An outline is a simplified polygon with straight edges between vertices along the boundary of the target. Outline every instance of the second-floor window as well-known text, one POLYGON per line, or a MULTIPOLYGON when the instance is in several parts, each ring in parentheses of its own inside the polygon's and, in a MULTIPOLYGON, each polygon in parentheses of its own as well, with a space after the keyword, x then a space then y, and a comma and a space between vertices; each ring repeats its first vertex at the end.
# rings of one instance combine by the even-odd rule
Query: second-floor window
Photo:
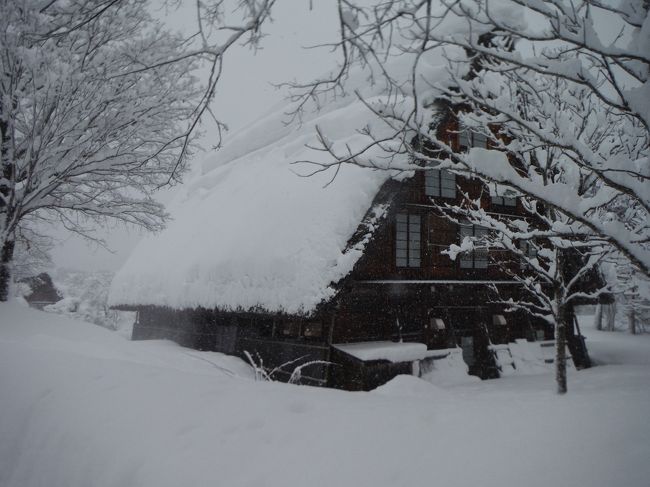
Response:
POLYGON ((494 195, 490 198, 492 198, 492 204, 497 205, 513 207, 517 206, 516 205, 516 197, 502 196, 494 196, 494 195))
POLYGON ((396 267, 411 267, 413 268, 420 267, 421 261, 421 216, 416 214, 404 213, 398 213, 396 216, 396 267))
POLYGON ((519 248, 521 252, 521 268, 524 269, 528 267, 528 261, 532 260, 537 258, 537 245, 533 241, 521 240, 519 243, 519 248))
MULTIPOLYGON (((460 255, 460 267, 464 269, 486 269, 488 266, 488 254, 487 249, 474 249, 473 251, 464 253, 460 255)), ((459 230, 460 242, 462 243, 465 237, 474 237, 479 239, 487 235, 488 231, 486 228, 477 225, 465 224, 461 224, 459 230)))
POLYGON ((517 199, 517 195, 515 191, 509 187, 494 183, 490 183, 489 188, 491 199, 492 204, 507 207, 516 207, 517 199))
POLYGON ((456 198, 456 175, 445 170, 432 169, 425 172, 425 194, 428 196, 450 198, 456 198))
POLYGON ((460 151, 465 151, 473 147, 482 148, 487 149, 488 143, 488 138, 483 134, 471 131, 467 129, 463 129, 458 133, 459 139, 459 145, 460 151))

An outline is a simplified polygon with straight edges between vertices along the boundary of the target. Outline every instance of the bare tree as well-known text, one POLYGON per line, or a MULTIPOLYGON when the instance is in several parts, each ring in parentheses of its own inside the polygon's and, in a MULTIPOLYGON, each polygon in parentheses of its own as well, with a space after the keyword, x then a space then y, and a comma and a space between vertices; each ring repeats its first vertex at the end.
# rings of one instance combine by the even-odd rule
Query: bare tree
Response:
POLYGON ((167 31, 148 15, 146 0, 0 0, 0 154, 2 169, 0 176, 0 301, 7 299, 11 265, 17 238, 24 236, 35 221, 55 221, 69 230, 87 236, 89 223, 111 219, 153 230, 161 229, 166 216, 163 207, 151 197, 153 190, 179 178, 192 147, 192 138, 202 116, 208 112, 222 69, 224 52, 237 42, 255 43, 261 35, 260 26, 268 17, 274 0, 242 0, 232 25, 223 1, 197 2, 198 31, 187 39, 167 31), (208 65, 208 81, 200 83, 194 74, 197 67, 208 65), (202 26, 209 21, 212 34, 202 26))
MULTIPOLYGON (((592 301, 610 289, 606 282, 598 279, 598 266, 611 254, 611 247, 598 238, 585 234, 580 225, 554 209, 524 196, 519 198, 527 216, 498 215, 481 208, 480 200, 472 201, 466 197, 466 203, 460 207, 436 205, 451 219, 457 223, 475 225, 484 230, 479 237, 465 237, 459 246, 455 245, 446 251, 454 259, 466 252, 479 250, 489 253, 492 265, 499 266, 512 280, 520 283, 525 292, 524 298, 518 301, 508 300, 499 302, 512 310, 522 310, 545 321, 554 328, 556 341, 555 362, 557 393, 562 394, 567 393, 566 354, 569 334, 574 326, 574 305, 586 301, 592 301)), ((552 179, 561 179, 561 173, 553 171, 552 179)), ((498 289, 493 287, 498 300, 498 289)), ((573 348, 582 353, 579 346, 573 348)), ((575 361, 585 357, 573 357, 575 361)))
MULTIPOLYGON (((635 334, 645 331, 645 323, 647 323, 650 317, 650 280, 641 273, 625 259, 618 258, 612 261, 609 265, 613 276, 610 280, 614 283, 614 291, 618 301, 627 320, 627 329, 630 334, 635 334)), ((607 326, 607 330, 613 330, 615 326, 615 318, 609 316, 615 313, 610 312, 606 313, 608 321, 607 326)), ((615 302, 611 304, 615 307, 615 302)))
MULTIPOLYGON (((489 182, 485 186, 495 200, 509 198, 514 202, 517 196, 525 216, 496 214, 481 206, 481 200, 472 201, 466 196, 466 203, 457 209, 447 205, 445 212, 486 229, 480 239, 471 239, 459 247, 454 245, 449 251, 452 256, 463 251, 472 250, 475 245, 480 245, 492 251, 493 265, 498 265, 527 291, 527 298, 520 302, 505 302, 512 309, 521 309, 548 322, 556 331, 556 374, 558 393, 565 393, 567 389, 566 374, 566 359, 567 335, 574 327, 573 305, 586 301, 592 301, 611 290, 611 285, 600 276, 599 267, 607 260, 618 254, 608 240, 556 206, 521 193, 511 187, 489 182)), ((550 193, 574 178, 572 164, 560 148, 549 145, 529 134, 516 153, 509 153, 508 168, 520 175, 525 175, 537 185, 539 193, 550 193)), ((529 86, 524 85, 511 92, 514 100, 519 100, 519 111, 531 119, 544 119, 545 102, 540 106, 524 102, 533 94, 528 92, 529 86)), ((576 198, 589 199, 599 192, 601 183, 599 179, 585 175, 571 186, 576 198)), ((472 129, 461 126, 461 131, 469 140, 477 138, 467 136, 473 130, 486 130, 482 135, 492 138, 501 148, 511 135, 496 125, 485 127, 474 124, 472 129)), ((544 91, 534 95, 547 97, 552 100, 566 92, 565 83, 551 81, 544 91)), ((493 150, 475 148, 468 151, 481 154, 486 165, 496 162, 504 155, 493 150)), ((568 125, 578 126, 584 119, 583 112, 574 112, 563 120, 568 125)), ((457 117, 472 122, 483 114, 473 112, 465 114, 457 110, 457 117)), ((589 136, 595 139, 603 136, 603 128, 595 124, 590 130, 589 136)), ((463 159, 465 153, 452 155, 463 159)))

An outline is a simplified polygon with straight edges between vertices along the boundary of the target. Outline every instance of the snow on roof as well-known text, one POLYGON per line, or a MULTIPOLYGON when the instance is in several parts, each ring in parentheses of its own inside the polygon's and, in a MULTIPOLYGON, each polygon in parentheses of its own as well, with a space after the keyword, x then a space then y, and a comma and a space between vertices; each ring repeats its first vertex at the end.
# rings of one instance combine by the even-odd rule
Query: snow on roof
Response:
POLYGON ((420 360, 427 356, 427 347, 424 343, 381 341, 375 341, 371 342, 364 342, 337 344, 333 344, 332 346, 362 361, 383 360, 389 361, 393 363, 420 360))
MULTIPOLYGON (((346 245, 357 229, 383 183, 392 176, 390 171, 365 169, 349 165, 341 167, 335 178, 333 170, 306 177, 316 167, 308 164, 291 164, 295 161, 331 162, 330 154, 308 148, 307 144, 316 145, 317 126, 337 151, 352 150, 367 146, 368 138, 358 130, 368 125, 379 134, 388 131, 357 96, 355 89, 369 103, 386 103, 382 84, 369 84, 367 71, 352 72, 346 83, 346 92, 320 98, 318 110, 308 104, 300 123, 286 124, 286 113, 294 107, 290 104, 278 107, 249 127, 235 134, 215 156, 208 158, 168 208, 173 220, 160 234, 143 238, 111 285, 109 304, 122 306, 155 305, 177 308, 201 307, 240 310, 255 308, 290 313, 311 313, 319 303, 332 297, 335 292, 332 285, 347 275, 362 254, 365 241, 347 250, 346 245)), ((419 63, 424 86, 433 95, 435 82, 447 80, 445 64, 439 53, 432 53, 419 63)), ((395 57, 388 66, 398 80, 409 75, 409 55, 395 57)), ((376 164, 390 168, 409 161, 389 158, 378 149, 366 155, 376 164)), ((401 105, 406 108, 413 102, 406 82, 401 105)), ((431 109, 422 108, 423 116, 431 116, 431 109)))

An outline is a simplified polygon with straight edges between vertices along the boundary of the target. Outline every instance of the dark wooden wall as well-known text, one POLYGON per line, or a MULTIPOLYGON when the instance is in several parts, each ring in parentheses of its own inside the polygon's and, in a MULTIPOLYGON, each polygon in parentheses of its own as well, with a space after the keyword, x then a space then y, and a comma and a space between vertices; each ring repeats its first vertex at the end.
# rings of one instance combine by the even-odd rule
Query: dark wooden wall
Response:
MULTIPOLYGON (((243 312, 222 312, 217 310, 197 309, 174 310, 169 308, 148 306, 139 308, 132 336, 133 340, 152 339, 170 339, 183 346, 199 350, 220 352, 237 355, 247 361, 246 352, 251 355, 258 365, 263 365, 267 370, 275 369, 274 378, 280 380, 288 380, 295 367, 311 362, 325 362, 329 360, 330 318, 318 316, 310 319, 290 315, 243 312)), ((316 363, 305 367, 301 371, 301 383, 315 385, 326 385, 328 369, 325 363, 316 363)))
MULTIPOLYGON (((471 280, 499 280, 510 279, 505 269, 516 273, 520 272, 520 263, 516 258, 503 251, 490 250, 488 269, 465 269, 460 267, 460 259, 453 260, 441 252, 451 245, 460 243, 459 226, 448 219, 432 204, 430 198, 424 194, 424 175, 416 174, 413 178, 404 183, 388 214, 387 220, 367 246, 367 250, 355 269, 353 279, 358 280, 397 279, 404 280, 466 279, 471 280), (418 214, 421 218, 421 264, 419 268, 397 267, 396 262, 396 227, 395 218, 398 213, 418 214)), ((505 217, 521 216, 516 214, 521 210, 513 207, 511 213, 500 213, 505 217)), ((480 184, 475 181, 459 181, 460 185, 465 187, 480 184)), ((486 207, 490 201, 488 196, 486 207)))
POLYGON ((335 388, 354 391, 369 391, 385 383, 400 374, 412 374, 412 364, 407 362, 396 363, 380 360, 363 362, 347 354, 333 348, 330 359, 333 365, 330 368, 330 374, 327 386, 335 388))
MULTIPOLYGON (((453 260, 440 252, 461 241, 459 226, 447 218, 435 204, 445 203, 458 206, 462 204, 462 193, 467 193, 471 199, 480 199, 483 208, 504 218, 526 218, 519 200, 514 208, 493 204, 489 189, 478 179, 455 177, 458 188, 455 199, 437 197, 435 202, 425 192, 425 176, 422 170, 406 181, 386 183, 394 196, 385 222, 374 234, 363 255, 337 297, 335 318, 332 333, 332 343, 380 340, 401 340, 425 343, 431 349, 452 347, 470 342, 474 344, 473 372, 484 377, 493 376, 487 345, 491 343, 504 343, 519 338, 533 339, 543 334, 547 339, 552 337, 552 330, 541 320, 532 319, 524 312, 506 313, 500 300, 525 298, 521 287, 512 283, 511 273, 525 272, 517 258, 502 251, 489 251, 487 268, 461 268, 460 259, 453 260), (396 217, 398 213, 420 214, 421 228, 420 236, 421 262, 418 268, 398 267, 396 260, 396 217), (498 294, 488 286, 466 281, 511 281, 497 284, 498 294), (503 315, 506 319, 506 325, 495 325, 493 315, 503 315), (434 326, 436 317, 444 321, 445 329, 441 330, 434 326)), ((345 376, 344 382, 363 383, 363 371, 358 371, 339 353, 333 357, 348 364, 340 371, 331 373, 345 376)), ((453 118, 441 123, 439 135, 445 137, 452 147, 458 149, 457 126, 453 118)))

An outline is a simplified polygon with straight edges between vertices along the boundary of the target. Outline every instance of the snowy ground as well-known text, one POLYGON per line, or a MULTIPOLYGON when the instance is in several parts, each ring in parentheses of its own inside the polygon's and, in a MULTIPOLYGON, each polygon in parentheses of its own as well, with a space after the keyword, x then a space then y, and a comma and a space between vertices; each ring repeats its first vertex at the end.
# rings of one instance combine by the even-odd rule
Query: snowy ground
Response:
POLYGON ((420 485, 502 487, 648 487, 650 479, 650 337, 587 330, 590 350, 599 367, 570 374, 568 396, 556 397, 551 374, 520 376, 442 388, 405 375, 372 393, 354 393, 253 381, 249 369, 239 359, 183 349, 168 342, 128 342, 120 334, 63 317, 27 309, 16 303, 0 304, 0 487, 177 486, 356 486, 416 487, 420 485))

